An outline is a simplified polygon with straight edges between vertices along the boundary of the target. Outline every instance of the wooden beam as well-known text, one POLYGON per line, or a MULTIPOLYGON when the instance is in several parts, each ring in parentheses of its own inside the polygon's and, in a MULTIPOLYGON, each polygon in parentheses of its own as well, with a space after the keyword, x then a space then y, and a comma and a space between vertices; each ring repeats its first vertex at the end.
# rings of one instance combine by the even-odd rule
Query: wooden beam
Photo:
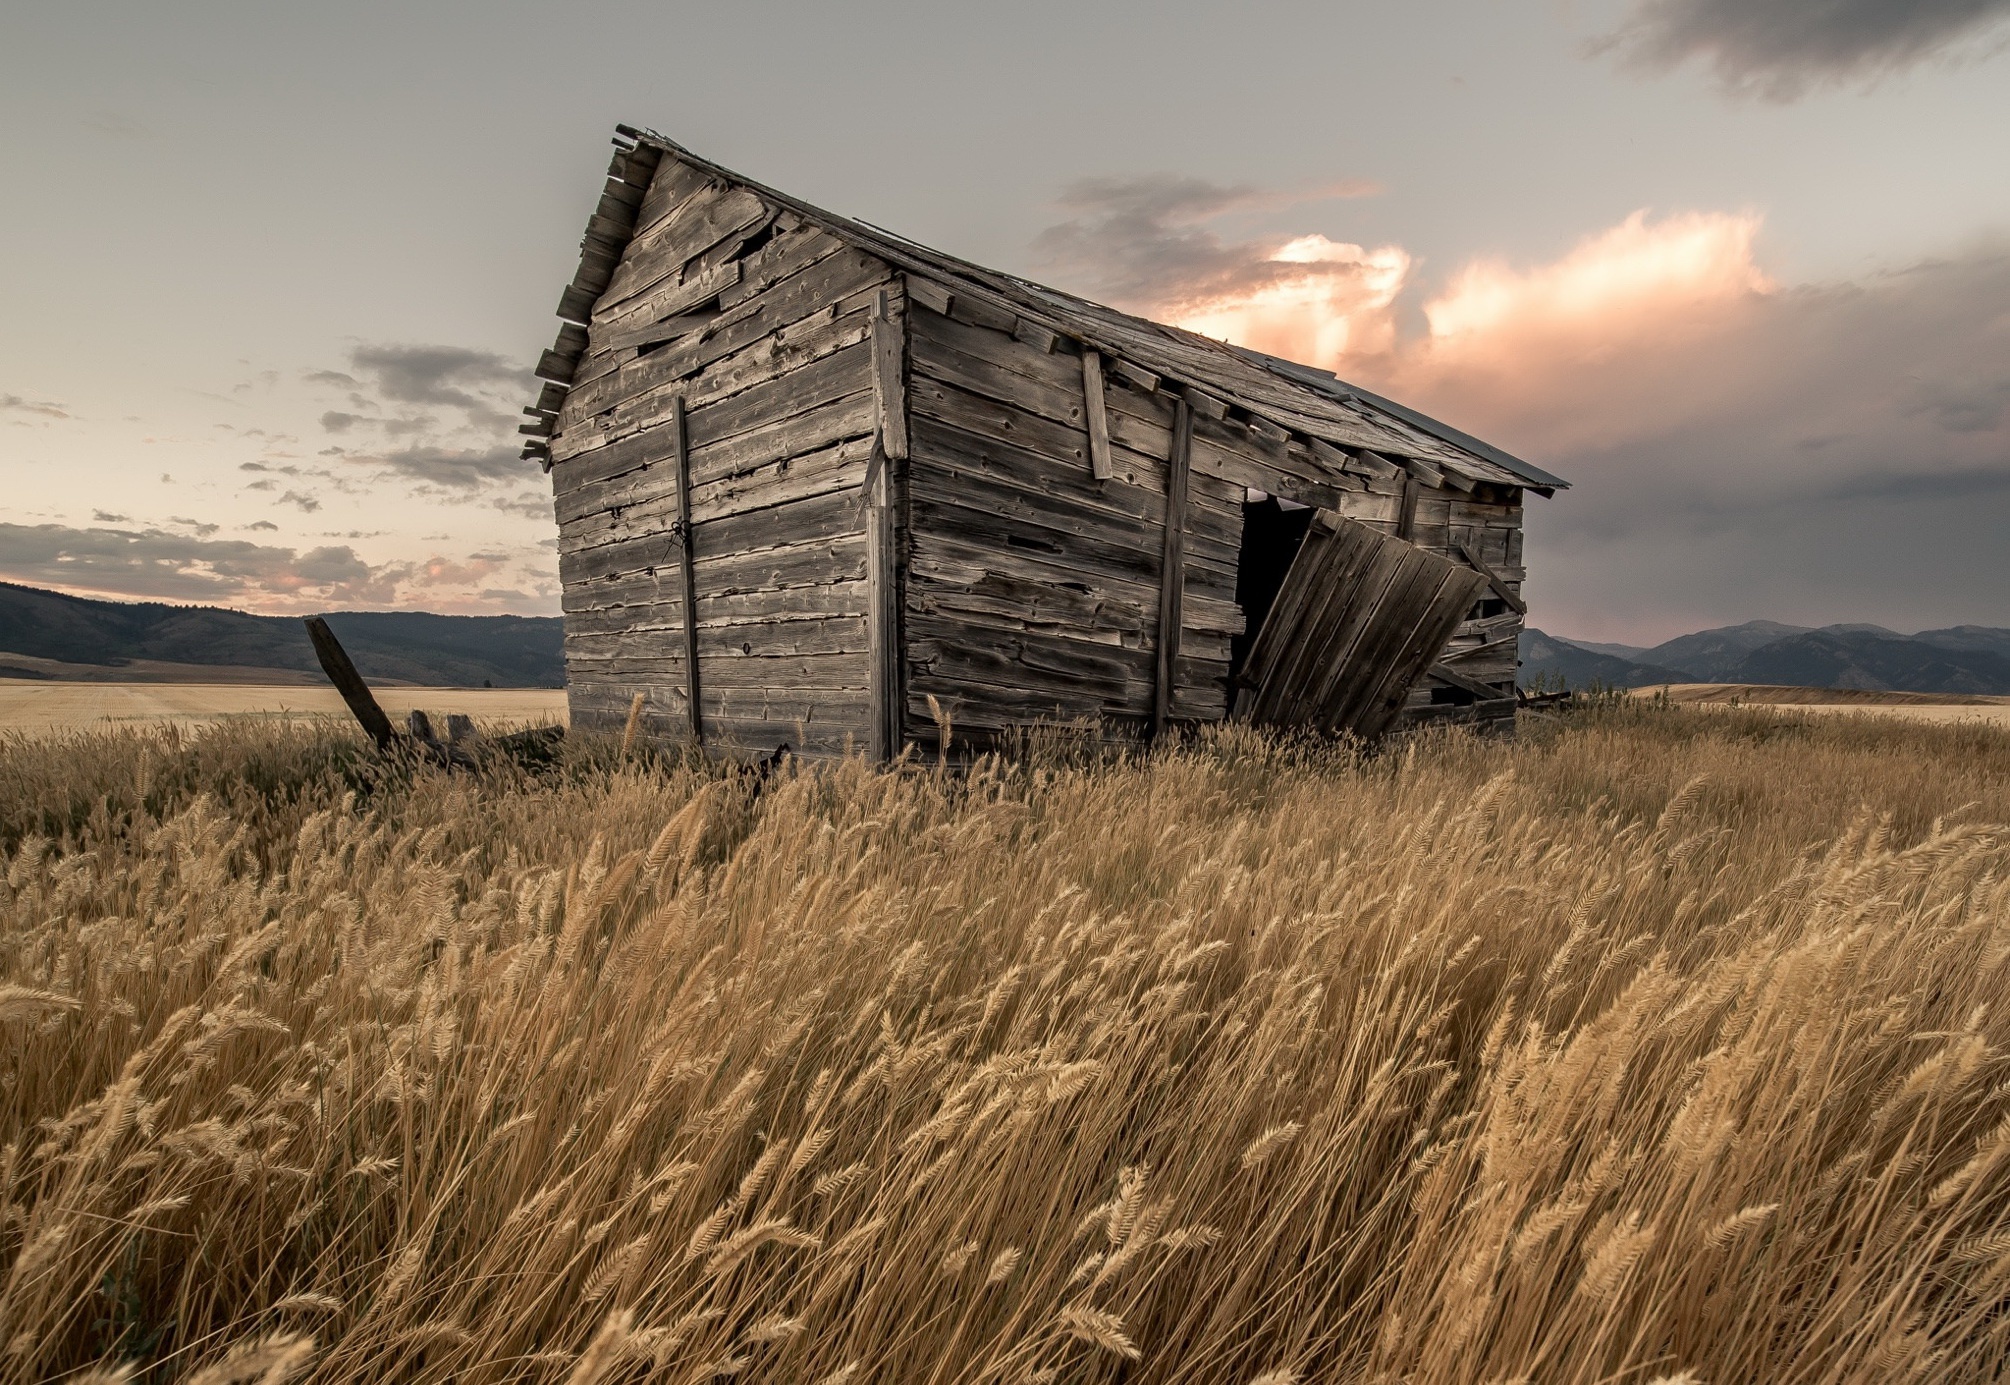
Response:
POLYGON ((1114 358, 1111 364, 1114 372, 1147 393, 1154 393, 1159 389, 1161 381, 1158 375, 1121 358, 1114 358))
POLYGON ((694 540, 691 516, 689 442, 685 398, 680 394, 673 399, 672 423, 677 489, 677 512, 676 531, 681 550, 684 659, 687 678, 687 705, 690 739, 693 744, 702 744, 703 734, 700 700, 694 540))
POLYGON ((1397 537, 1407 541, 1414 541, 1416 511, 1421 487, 1417 478, 1406 471, 1403 477, 1401 498, 1397 530, 1397 537))
POLYGON ((1059 335, 1042 324, 1021 316, 1015 323, 1012 334, 1021 341, 1046 354, 1051 354, 1059 343, 1059 335))
POLYGON ((1182 397, 1190 409, 1217 421, 1225 419, 1228 413, 1228 406, 1226 402, 1194 386, 1188 385, 1183 388, 1182 397))
POLYGON ((904 332, 893 318, 889 295, 883 290, 876 294, 874 316, 871 327, 876 411, 882 450, 887 460, 905 460, 908 456, 908 430, 905 390, 904 332))
POLYGON ((1082 366, 1086 417, 1090 446, 1091 469, 1093 478, 1099 481, 1109 480, 1113 473, 1109 424, 1105 401, 1101 355, 1093 349, 1085 349, 1082 356, 1082 366))
POLYGON ((865 484, 869 618, 870 753, 882 764, 898 755, 903 737, 902 643, 900 622, 903 599, 899 553, 905 462, 909 454, 908 401, 906 385, 906 326, 904 304, 893 299, 903 286, 876 294, 872 335, 878 432, 865 484))
POLYGON ((927 279, 910 277, 907 284, 908 295, 915 302, 943 316, 949 316, 954 296, 946 287, 927 279))
POLYGON ((323 618, 306 617, 305 624, 322 668, 364 730, 380 751, 389 750, 394 738, 392 725, 323 618))
POLYGON ((1183 624, 1184 548, 1194 411, 1183 396, 1175 401, 1173 436, 1168 464, 1166 515, 1162 549, 1152 728, 1153 737, 1162 734, 1170 717, 1178 673, 1178 654, 1183 624))
POLYGON ((1485 577, 1490 588, 1518 614, 1526 617, 1527 609, 1525 602, 1512 590, 1498 573, 1462 542, 1455 542, 1453 547, 1468 564, 1485 577))
POLYGON ((1472 679, 1442 663, 1435 663, 1428 670, 1429 677, 1474 695, 1476 699, 1483 701, 1500 700, 1507 696, 1498 689, 1472 679))
POLYGON ((1436 465, 1418 458, 1406 458, 1403 463, 1406 473, 1432 489, 1442 489, 1444 485, 1444 474, 1436 465))

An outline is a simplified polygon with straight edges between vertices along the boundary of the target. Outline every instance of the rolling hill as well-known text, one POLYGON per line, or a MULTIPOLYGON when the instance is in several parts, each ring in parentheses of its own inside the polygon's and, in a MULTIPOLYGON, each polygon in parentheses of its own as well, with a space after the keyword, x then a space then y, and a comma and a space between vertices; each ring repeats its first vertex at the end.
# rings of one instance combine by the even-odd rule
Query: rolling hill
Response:
POLYGON ((1968 625, 1904 635, 1880 626, 1857 623, 1814 628, 1756 621, 1683 635, 1651 648, 1582 644, 1529 628, 1522 637, 1520 683, 1530 688, 1545 680, 1570 686, 1640 687, 1672 682, 1755 684, 1948 694, 2010 694, 2010 630, 1968 625))
MULTIPOLYGON (((243 682, 268 669, 279 682, 320 679, 319 667, 301 621, 296 617, 262 616, 215 607, 96 600, 0 582, 0 676, 44 678, 122 676, 133 681, 201 681, 201 670, 213 668, 219 681, 243 682)), ((563 687, 562 621, 559 617, 463 616, 416 612, 335 612, 326 618, 365 678, 380 682, 463 687, 563 687)))

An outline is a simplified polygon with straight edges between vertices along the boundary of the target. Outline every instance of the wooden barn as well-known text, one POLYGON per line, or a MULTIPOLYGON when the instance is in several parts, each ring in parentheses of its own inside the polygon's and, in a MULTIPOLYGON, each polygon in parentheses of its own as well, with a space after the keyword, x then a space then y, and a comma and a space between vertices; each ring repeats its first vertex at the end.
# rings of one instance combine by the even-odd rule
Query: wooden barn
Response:
POLYGON ((938 740, 930 698, 951 718, 957 746, 976 748, 1029 723, 1088 722, 1118 741, 1225 716, 1372 737, 1396 726, 1446 718, 1512 727, 1525 492, 1548 495, 1565 483, 1480 441, 1312 368, 1247 351, 961 261, 751 182, 652 133, 625 127, 545 356, 525 454, 550 470, 559 535, 569 699, 575 726, 620 725, 640 692, 650 731, 730 749, 889 755, 938 740))

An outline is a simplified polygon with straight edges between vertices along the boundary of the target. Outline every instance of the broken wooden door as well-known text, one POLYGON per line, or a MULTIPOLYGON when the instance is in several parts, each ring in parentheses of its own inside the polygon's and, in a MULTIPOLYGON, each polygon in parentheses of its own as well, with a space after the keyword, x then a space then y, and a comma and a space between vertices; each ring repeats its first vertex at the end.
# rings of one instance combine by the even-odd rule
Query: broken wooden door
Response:
POLYGON ((1477 571, 1322 509, 1314 520, 1253 645, 1239 681, 1238 712, 1260 724, 1372 738, 1385 730, 1486 584, 1477 571))

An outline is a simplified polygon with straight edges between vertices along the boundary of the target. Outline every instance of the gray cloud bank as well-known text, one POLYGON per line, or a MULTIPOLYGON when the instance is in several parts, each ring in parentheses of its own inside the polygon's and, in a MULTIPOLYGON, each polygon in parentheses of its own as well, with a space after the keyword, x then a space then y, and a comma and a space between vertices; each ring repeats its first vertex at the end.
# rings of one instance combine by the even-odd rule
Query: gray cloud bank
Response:
POLYGON ((1870 80, 1946 52, 2010 16, 2010 0, 1640 0, 1619 30, 1593 46, 1598 50, 1616 52, 1632 67, 1662 71, 1696 58, 1709 63, 1727 90, 1775 100, 1794 100, 1813 86, 1837 81, 1870 80))
MULTIPOLYGON (((1530 504, 1530 581, 1539 624, 1592 638, 1664 637, 1702 626, 1765 617, 1812 624, 1866 619, 1908 629, 1965 622, 2010 626, 2010 244, 1995 243, 1884 273, 1784 290, 1747 286, 1744 264, 1729 259, 1696 303, 1666 295, 1604 311, 1581 323, 1539 293, 1473 341, 1403 335, 1326 365, 1571 478, 1575 489, 1530 504)), ((1233 206, 1246 192, 1165 178, 1077 188, 1068 221, 1040 241, 1064 283, 1158 316, 1212 293, 1258 288, 1275 269, 1270 246, 1223 237, 1206 223, 1212 209, 1233 206)), ((1394 307, 1413 323, 1426 291, 1408 285, 1394 307)))
POLYGON ((250 598, 295 594, 331 604, 352 603, 380 604, 392 600, 404 569, 372 567, 347 546, 324 546, 301 552, 292 548, 172 532, 156 528, 75 528, 58 524, 24 525, 0 523, 0 576, 16 581, 164 599, 228 604, 250 598))
POLYGON ((380 466, 395 476, 457 499, 535 479, 536 471, 521 460, 515 431, 521 403, 528 398, 534 382, 529 372, 497 354, 448 344, 366 344, 351 350, 348 370, 314 371, 307 376, 308 383, 341 393, 343 407, 326 410, 319 419, 324 431, 340 441, 334 451, 351 462, 380 466))
POLYGON ((1761 616, 1807 623, 1863 619, 1910 628, 1965 622, 2010 626, 2010 247, 1992 246, 1852 282, 1819 285, 1755 297, 1709 328, 1659 346, 1564 365, 1536 378, 1453 373, 1408 381, 1415 402, 1558 470, 1577 485, 1549 503, 1530 502, 1531 580, 1540 622, 1592 635, 1645 622, 1648 634, 1761 616))

